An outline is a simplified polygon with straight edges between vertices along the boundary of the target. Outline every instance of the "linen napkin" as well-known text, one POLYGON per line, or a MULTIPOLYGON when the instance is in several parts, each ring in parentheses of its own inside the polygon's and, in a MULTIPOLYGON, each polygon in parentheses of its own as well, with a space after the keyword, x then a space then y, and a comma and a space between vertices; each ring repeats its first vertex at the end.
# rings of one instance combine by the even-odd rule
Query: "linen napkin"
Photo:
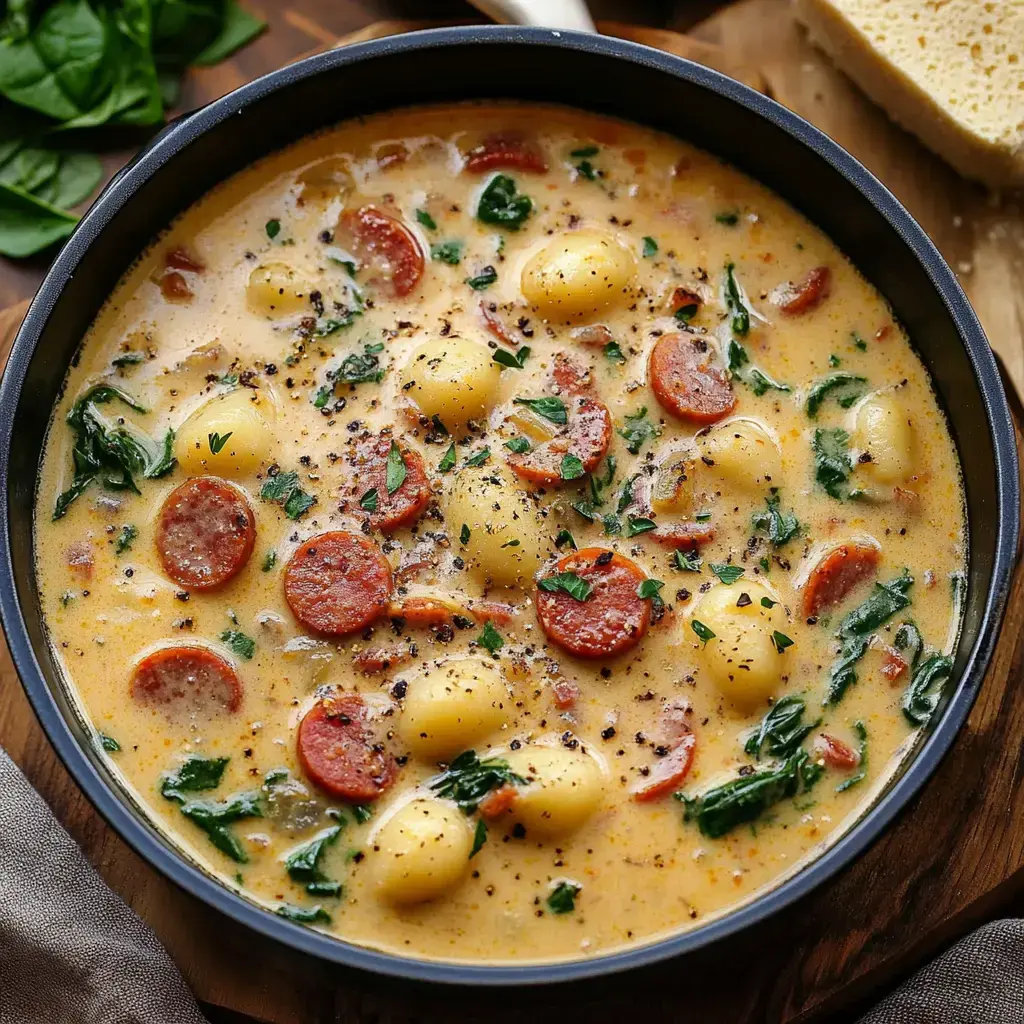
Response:
POLYGON ((8 755, 0 749, 0 1024, 207 1024, 172 960, 143 922, 105 884, 8 755))

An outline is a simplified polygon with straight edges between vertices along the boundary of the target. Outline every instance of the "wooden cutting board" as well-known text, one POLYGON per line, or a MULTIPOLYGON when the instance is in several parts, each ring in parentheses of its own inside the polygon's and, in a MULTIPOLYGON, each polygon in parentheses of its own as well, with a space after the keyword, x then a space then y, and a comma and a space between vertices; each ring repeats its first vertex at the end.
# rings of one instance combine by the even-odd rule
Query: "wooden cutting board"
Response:
MULTIPOLYGON (((325 966, 252 935, 176 889, 135 856, 95 813, 54 756, 19 687, 5 648, 0 653, 0 739, 106 879, 158 933, 203 1002, 275 1024, 472 1021, 621 1020, 642 1010, 649 1019, 737 1024, 818 1021, 877 995, 885 987, 1024 892, 1024 786, 1018 766, 1024 729, 1024 574, 1018 571, 996 656, 972 713, 953 749, 927 787, 883 838, 840 877, 766 924, 718 948, 660 968, 575 987, 495 993, 444 990, 398 983, 325 966)), ((604 22, 599 29, 702 61, 769 93, 822 128, 870 167, 913 212, 957 271, 1016 387, 1024 391, 1024 224, 1020 201, 995 199, 961 179, 892 123, 811 47, 792 21, 787 0, 751 0, 726 8, 685 35, 604 22)), ((206 100, 265 69, 244 64, 218 68, 192 96, 206 100)), ((0 314, 0 357, 5 358, 23 307, 0 314)), ((371 26, 342 42, 408 30, 419 23, 387 22, 371 26)))

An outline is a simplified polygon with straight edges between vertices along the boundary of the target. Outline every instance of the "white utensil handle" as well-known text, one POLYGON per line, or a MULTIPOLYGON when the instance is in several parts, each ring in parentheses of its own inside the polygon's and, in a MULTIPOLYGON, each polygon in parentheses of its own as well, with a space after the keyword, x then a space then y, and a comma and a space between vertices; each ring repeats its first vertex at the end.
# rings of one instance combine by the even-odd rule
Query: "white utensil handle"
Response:
POLYGON ((551 28, 595 32, 596 28, 584 0, 471 0, 477 8, 499 23, 541 26, 551 28))

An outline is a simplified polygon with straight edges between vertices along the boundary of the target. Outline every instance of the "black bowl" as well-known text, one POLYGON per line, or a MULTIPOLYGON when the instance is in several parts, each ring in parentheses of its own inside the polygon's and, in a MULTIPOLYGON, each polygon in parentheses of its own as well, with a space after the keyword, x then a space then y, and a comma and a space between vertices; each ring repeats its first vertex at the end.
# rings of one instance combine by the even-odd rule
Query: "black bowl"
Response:
POLYGON ((992 652, 1006 601, 1017 538, 1019 499, 1014 431, 995 362, 977 319, 951 272, 920 227, 870 173, 826 136, 780 105, 714 71, 650 48, 605 37, 537 29, 489 27, 433 30, 364 43, 314 57, 267 75, 168 127, 106 188, 55 260, 19 331, 0 389, 0 474, 4 485, 0 494, 0 610, 15 664, 42 725, 70 772, 115 830, 141 855, 172 880, 237 921, 316 957, 391 975, 455 983, 514 984, 558 981, 617 971, 685 953, 746 928, 804 895, 858 856, 910 801, 949 749, 974 700, 992 652), (178 853, 117 786, 72 706, 47 646, 33 572, 32 511, 38 463, 48 420, 70 361, 105 298, 137 255, 175 216, 212 186, 267 153, 348 116, 417 103, 499 97, 565 103, 630 119, 673 133, 731 162, 781 195, 828 234, 890 302, 932 375, 962 458, 969 522, 970 562, 963 633, 955 656, 954 684, 912 756, 863 817, 820 858, 772 890, 727 915, 679 935, 621 953, 554 965, 472 966, 437 963, 370 951, 285 921, 228 890, 178 853))

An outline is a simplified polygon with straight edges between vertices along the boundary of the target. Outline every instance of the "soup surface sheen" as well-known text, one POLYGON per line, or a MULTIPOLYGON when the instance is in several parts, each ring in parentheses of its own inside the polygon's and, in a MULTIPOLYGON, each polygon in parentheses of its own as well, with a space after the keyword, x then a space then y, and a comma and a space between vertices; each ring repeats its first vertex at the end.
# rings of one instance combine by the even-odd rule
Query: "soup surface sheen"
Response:
POLYGON ((237 175, 189 209, 124 277, 87 336, 54 416, 39 481, 36 547, 41 598, 55 654, 114 769, 173 842, 225 883, 282 914, 360 944, 427 958, 508 962, 597 955, 701 924, 802 866, 862 813, 907 750, 947 679, 958 628, 966 529, 957 456, 925 371, 884 301, 821 233, 761 186, 687 144, 639 127, 561 108, 486 104, 376 115, 304 141, 237 175))

